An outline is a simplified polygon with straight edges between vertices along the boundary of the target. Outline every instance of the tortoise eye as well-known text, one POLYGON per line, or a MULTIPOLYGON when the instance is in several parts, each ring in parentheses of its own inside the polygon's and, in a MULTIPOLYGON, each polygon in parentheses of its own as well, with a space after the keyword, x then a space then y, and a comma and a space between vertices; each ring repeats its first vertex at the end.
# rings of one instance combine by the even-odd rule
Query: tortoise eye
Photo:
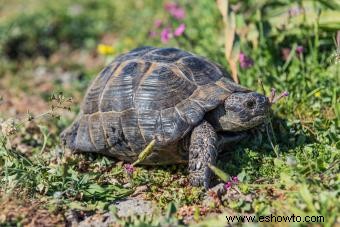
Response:
POLYGON ((248 100, 247 102, 246 100, 245 106, 250 109, 253 109, 254 108, 256 103, 255 102, 254 100, 248 100))

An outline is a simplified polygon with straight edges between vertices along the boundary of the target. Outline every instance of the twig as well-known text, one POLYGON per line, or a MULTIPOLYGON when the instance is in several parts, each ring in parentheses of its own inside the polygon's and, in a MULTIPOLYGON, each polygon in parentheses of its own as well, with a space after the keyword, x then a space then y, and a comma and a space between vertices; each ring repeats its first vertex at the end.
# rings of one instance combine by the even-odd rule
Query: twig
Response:
POLYGON ((266 96, 266 94, 263 83, 262 79, 259 78, 258 81, 258 83, 260 87, 262 90, 262 94, 266 96))
POLYGON ((275 148, 272 141, 269 133, 268 124, 266 124, 266 131, 267 137, 274 151, 275 151, 275 148))

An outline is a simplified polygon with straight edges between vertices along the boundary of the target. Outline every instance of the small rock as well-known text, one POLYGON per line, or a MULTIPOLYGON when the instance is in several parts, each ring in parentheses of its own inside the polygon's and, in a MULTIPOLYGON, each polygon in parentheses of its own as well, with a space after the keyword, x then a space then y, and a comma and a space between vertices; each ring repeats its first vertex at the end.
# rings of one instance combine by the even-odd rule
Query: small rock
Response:
POLYGON ((129 198, 113 203, 117 210, 117 216, 120 217, 125 217, 139 215, 149 215, 153 214, 156 210, 156 207, 152 202, 137 198, 129 198))
POLYGON ((71 212, 67 217, 68 222, 70 226, 91 227, 103 227, 110 226, 114 225, 117 221, 117 216, 121 218, 126 217, 140 215, 150 215, 157 211, 156 205, 152 203, 153 202, 131 197, 118 201, 111 205, 116 207, 116 213, 114 214, 110 212, 102 213, 91 214, 91 215, 84 214, 82 218, 77 212, 71 212))

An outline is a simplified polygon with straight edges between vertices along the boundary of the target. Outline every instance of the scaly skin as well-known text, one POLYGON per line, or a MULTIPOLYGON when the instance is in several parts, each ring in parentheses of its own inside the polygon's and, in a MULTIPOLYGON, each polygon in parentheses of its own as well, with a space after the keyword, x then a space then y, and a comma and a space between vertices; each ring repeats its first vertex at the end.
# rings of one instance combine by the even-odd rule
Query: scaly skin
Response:
POLYGON ((204 186, 207 190, 209 187, 212 173, 208 165, 209 163, 213 165, 216 163, 216 159, 218 154, 217 145, 217 134, 211 124, 204 120, 203 122, 194 129, 191 135, 191 140, 189 150, 189 177, 191 185, 196 186, 204 186))
POLYGON ((190 183, 194 186, 203 186, 207 189, 209 188, 211 183, 212 173, 207 164, 215 165, 216 163, 217 155, 222 151, 228 146, 233 143, 235 143, 247 137, 247 132, 240 132, 232 134, 225 133, 221 132, 217 133, 215 128, 208 122, 203 119, 202 123, 195 127, 191 135, 190 141, 189 152, 189 164, 188 166, 190 183))

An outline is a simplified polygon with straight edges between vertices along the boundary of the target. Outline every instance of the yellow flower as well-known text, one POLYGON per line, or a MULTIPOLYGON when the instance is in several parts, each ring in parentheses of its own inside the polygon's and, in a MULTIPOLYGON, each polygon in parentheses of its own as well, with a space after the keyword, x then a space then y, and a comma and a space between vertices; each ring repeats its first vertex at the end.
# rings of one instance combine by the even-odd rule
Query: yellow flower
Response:
POLYGON ((316 97, 320 97, 321 95, 320 91, 317 92, 313 95, 316 97))
POLYGON ((115 51, 113 47, 112 46, 103 44, 99 44, 97 47, 97 52, 100 54, 105 55, 109 55, 114 53, 115 51))

